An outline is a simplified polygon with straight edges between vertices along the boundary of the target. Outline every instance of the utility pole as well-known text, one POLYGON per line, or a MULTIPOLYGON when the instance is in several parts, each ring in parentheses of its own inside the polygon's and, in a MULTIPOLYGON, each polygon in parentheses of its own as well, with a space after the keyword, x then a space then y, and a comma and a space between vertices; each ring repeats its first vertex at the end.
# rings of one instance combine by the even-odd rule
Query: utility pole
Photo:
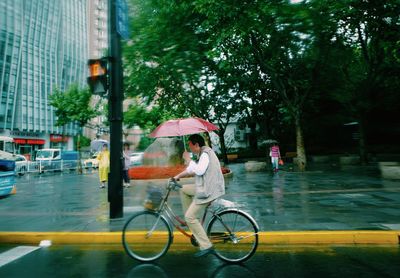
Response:
POLYGON ((110 83, 109 92, 109 110, 110 132, 110 169, 108 185, 108 200, 110 204, 110 219, 123 218, 123 197, 122 174, 123 169, 122 142, 122 124, 123 116, 122 112, 123 92, 123 77, 121 57, 121 37, 117 29, 117 22, 118 18, 117 9, 118 9, 117 0, 108 0, 108 23, 109 29, 108 33, 109 43, 109 59, 110 73, 109 78, 110 83))

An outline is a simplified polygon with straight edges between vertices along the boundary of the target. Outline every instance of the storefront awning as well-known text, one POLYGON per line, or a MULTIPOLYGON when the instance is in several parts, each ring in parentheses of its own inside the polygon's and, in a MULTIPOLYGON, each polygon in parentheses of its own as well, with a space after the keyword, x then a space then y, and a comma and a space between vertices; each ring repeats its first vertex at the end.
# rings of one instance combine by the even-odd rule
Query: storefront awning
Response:
POLYGON ((43 145, 45 144, 45 140, 39 139, 27 139, 27 144, 34 145, 43 145))
POLYGON ((26 139, 14 138, 14 143, 19 144, 26 144, 26 139))

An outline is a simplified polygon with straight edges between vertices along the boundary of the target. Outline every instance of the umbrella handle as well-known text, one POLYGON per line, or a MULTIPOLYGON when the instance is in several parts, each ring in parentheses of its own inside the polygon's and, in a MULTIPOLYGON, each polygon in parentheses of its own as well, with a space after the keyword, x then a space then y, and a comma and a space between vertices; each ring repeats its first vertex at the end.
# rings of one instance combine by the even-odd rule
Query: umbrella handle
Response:
POLYGON ((182 139, 183 137, 184 151, 186 152, 187 151, 186 148, 185 137, 183 134, 182 139))

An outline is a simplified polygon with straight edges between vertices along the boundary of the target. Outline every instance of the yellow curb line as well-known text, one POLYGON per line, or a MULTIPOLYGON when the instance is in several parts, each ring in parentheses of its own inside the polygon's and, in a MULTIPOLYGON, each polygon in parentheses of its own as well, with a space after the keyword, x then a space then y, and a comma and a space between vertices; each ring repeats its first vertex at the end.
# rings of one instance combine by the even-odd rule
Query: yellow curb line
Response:
POLYGON ((400 231, 356 231, 307 231, 289 232, 285 231, 275 232, 260 232, 260 244, 399 244, 400 231))
MULTIPOLYGON (((291 231, 259 232, 259 244, 264 245, 314 244, 399 244, 400 234, 400 230, 392 231, 356 231, 291 231)), ((38 244, 43 240, 51 240, 53 244, 120 244, 122 240, 121 232, 0 232, 0 243, 19 244, 38 244)), ((190 240, 179 232, 174 232, 173 244, 188 244, 190 240)))

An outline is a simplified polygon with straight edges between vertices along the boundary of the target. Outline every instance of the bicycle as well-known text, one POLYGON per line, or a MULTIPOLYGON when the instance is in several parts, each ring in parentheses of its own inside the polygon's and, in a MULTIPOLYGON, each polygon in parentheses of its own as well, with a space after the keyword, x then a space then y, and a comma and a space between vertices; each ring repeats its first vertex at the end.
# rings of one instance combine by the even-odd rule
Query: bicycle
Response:
MULTIPOLYGON (((187 227, 186 222, 175 214, 167 202, 171 191, 183 187, 173 179, 169 179, 167 183, 165 196, 161 196, 160 205, 152 210, 149 209, 135 214, 124 224, 122 235, 122 240, 123 246, 127 254, 134 259, 143 262, 148 262, 157 260, 166 254, 173 240, 173 227, 190 239, 192 245, 198 246, 194 236, 183 229, 187 227)), ((206 218, 210 214, 209 220, 205 226, 205 230, 214 247, 215 255, 222 260, 229 263, 238 263, 246 261, 255 253, 258 246, 258 235, 259 227, 255 220, 246 212, 241 210, 237 207, 232 207, 214 206, 210 204, 205 211, 201 221, 204 226, 206 218)))

